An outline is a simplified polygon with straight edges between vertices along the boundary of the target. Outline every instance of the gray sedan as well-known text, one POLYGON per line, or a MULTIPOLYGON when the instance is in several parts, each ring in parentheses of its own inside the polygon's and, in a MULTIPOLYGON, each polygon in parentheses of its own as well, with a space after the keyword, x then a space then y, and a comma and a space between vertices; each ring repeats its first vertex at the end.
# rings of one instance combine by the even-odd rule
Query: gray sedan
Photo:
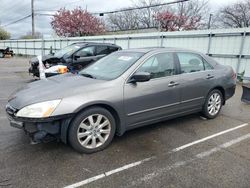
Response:
POLYGON ((34 142, 40 142, 45 140, 52 136, 70 145, 79 152, 90 153, 102 150, 108 146, 112 140, 115 134, 120 135, 131 129, 169 119, 193 113, 202 112, 203 116, 209 119, 215 118, 219 113, 226 100, 234 95, 236 83, 236 77, 235 73, 231 67, 221 65, 206 55, 192 51, 172 48, 147 48, 143 49, 133 49, 116 52, 100 60, 86 68, 77 75, 71 74, 60 75, 49 79, 31 83, 10 96, 6 109, 11 125, 18 128, 22 129, 31 136, 34 142))

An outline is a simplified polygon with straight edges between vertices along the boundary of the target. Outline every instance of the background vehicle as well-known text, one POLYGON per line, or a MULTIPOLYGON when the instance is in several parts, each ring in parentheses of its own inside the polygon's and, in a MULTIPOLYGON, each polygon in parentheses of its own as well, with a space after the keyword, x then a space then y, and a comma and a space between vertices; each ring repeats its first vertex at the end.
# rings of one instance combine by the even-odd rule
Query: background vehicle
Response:
POLYGON ((0 58, 4 58, 7 54, 8 55, 12 57, 14 56, 14 54, 13 50, 10 50, 8 46, 6 49, 0 49, 0 58))
MULTIPOLYGON (((74 43, 58 51, 54 54, 48 55, 42 57, 42 61, 46 69, 48 69, 56 65, 63 65, 67 66, 69 71, 72 72, 77 72, 81 70, 87 66, 88 65, 98 60, 111 53, 122 49, 118 46, 113 44, 101 43, 91 43, 81 42, 79 43, 74 43)), ((33 58, 30 62, 31 67, 29 69, 29 73, 33 74, 33 76, 39 77, 39 62, 37 58, 33 58)), ((58 72, 60 71, 46 71, 46 77, 53 76, 61 73, 58 72)))
POLYGON ((21 128, 25 130, 36 140, 44 139, 48 135, 55 135, 65 143, 69 142, 77 151, 88 153, 99 151, 107 147, 112 140, 115 134, 120 135, 130 129, 185 115, 193 113, 202 112, 205 117, 209 119, 215 118, 219 113, 226 100, 234 95, 236 83, 236 75, 231 67, 221 65, 209 57, 199 53, 191 51, 171 48, 166 48, 150 49, 137 49, 120 51, 111 54, 89 66, 76 75, 70 74, 66 74, 54 77, 44 81, 43 80, 30 84, 26 87, 10 97, 6 110, 12 126, 21 128))

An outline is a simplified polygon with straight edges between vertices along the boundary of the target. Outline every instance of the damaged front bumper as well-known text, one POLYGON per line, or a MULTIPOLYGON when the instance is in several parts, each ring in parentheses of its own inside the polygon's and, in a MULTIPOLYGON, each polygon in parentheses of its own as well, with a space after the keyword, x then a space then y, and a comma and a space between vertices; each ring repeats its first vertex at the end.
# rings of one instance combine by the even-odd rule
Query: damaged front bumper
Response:
POLYGON ((10 125, 13 127, 24 130, 25 133, 31 137, 33 143, 47 142, 51 140, 60 140, 65 143, 67 143, 67 134, 69 126, 73 116, 72 114, 52 117, 46 118, 24 118, 16 117, 15 114, 15 109, 7 105, 6 108, 7 116, 10 122, 10 125))

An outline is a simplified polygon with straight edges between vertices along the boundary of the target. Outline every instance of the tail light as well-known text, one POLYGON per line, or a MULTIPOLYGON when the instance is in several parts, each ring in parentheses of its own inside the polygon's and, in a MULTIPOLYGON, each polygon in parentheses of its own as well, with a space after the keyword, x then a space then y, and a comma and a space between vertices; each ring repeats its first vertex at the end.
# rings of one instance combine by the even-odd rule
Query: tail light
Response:
POLYGON ((237 79, 237 75, 233 69, 232 70, 232 79, 236 80, 237 79))

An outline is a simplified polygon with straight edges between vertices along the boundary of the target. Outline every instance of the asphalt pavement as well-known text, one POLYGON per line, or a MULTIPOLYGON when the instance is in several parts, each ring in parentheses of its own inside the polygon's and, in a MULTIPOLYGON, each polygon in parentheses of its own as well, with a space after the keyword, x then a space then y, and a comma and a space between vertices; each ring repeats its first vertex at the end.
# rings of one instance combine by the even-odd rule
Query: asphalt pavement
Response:
POLYGON ((14 58, 12 59, 0 59, 0 187, 42 187, 103 187, 107 188, 152 187, 156 188, 161 187, 207 187, 246 188, 250 187, 250 105, 243 104, 240 100, 242 89, 238 84, 235 96, 227 102, 219 116, 213 120, 207 120, 195 114, 132 130, 119 137, 115 137, 110 147, 103 151, 89 155, 77 153, 70 147, 62 143, 54 142, 43 144, 31 145, 29 139, 23 131, 10 127, 4 109, 9 95, 17 89, 34 80, 27 72, 29 64, 26 58, 14 58))

